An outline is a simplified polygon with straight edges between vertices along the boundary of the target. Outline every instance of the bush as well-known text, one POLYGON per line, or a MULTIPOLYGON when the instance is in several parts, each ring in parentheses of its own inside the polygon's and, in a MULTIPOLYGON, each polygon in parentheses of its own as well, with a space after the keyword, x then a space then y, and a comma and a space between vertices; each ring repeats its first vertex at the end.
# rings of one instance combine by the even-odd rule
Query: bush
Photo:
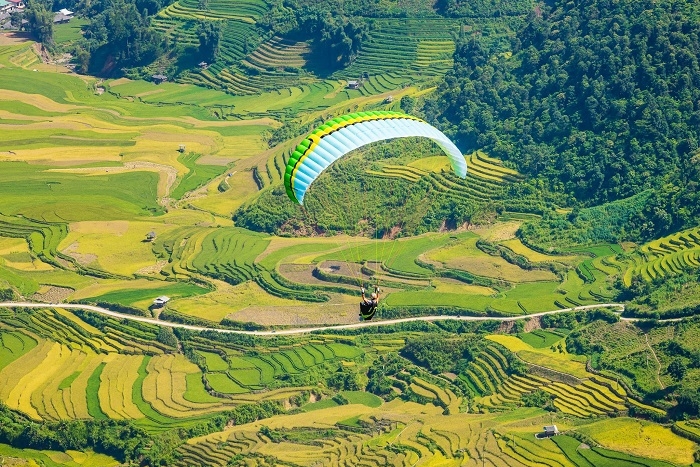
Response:
POLYGON ((0 289, 0 301, 12 301, 16 299, 16 295, 13 289, 11 288, 8 288, 4 289, 0 289))

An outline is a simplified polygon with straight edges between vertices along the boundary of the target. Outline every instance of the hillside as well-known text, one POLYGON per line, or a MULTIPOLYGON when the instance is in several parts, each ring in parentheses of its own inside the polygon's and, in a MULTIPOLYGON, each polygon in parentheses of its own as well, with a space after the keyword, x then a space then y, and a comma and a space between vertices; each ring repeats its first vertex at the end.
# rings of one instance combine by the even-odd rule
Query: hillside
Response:
POLYGON ((452 126, 452 135, 468 147, 484 148, 494 156, 511 162, 523 173, 542 180, 553 190, 567 196, 572 203, 588 206, 629 197, 650 189, 658 193, 642 216, 648 224, 645 239, 697 224, 697 161, 694 157, 700 135, 700 110, 697 105, 700 95, 698 13, 696 1, 653 2, 623 1, 613 3, 591 0, 577 3, 563 3, 530 15, 512 43, 513 56, 496 54, 496 50, 477 35, 469 35, 457 44, 454 65, 432 101, 426 106, 426 113, 433 119, 452 126))
POLYGON ((212 0, 77 2, 66 0, 51 6, 29 1, 27 25, 46 50, 22 33, 0 34, 0 303, 16 302, 0 309, 0 466, 335 466, 700 467, 699 228, 697 192, 700 84, 698 6, 688 0, 547 3, 525 1, 392 1, 212 0), (455 175, 440 148, 426 138, 402 138, 367 145, 332 164, 310 187, 302 207, 289 200, 284 185, 286 166, 299 142, 318 126, 343 114, 398 110, 429 121, 459 144, 469 168, 464 180, 455 175), (372 321, 354 329, 329 327, 358 323, 359 287, 380 287, 380 302, 372 321), (45 26, 59 6, 77 10, 78 22, 45 26), (74 69, 49 57, 71 52, 74 69), (547 439, 542 430, 552 424, 561 434, 547 439), (40 309, 17 305, 18 301, 42 302, 40 309), (152 74, 167 74, 168 81, 155 85, 152 74), (99 304, 101 312, 73 308, 99 304))

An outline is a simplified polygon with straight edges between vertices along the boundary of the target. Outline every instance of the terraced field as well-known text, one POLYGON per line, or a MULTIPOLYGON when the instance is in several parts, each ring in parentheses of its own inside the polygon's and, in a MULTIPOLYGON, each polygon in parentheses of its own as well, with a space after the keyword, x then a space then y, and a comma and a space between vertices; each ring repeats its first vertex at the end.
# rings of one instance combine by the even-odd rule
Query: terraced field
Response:
POLYGON ((228 282, 235 285, 248 281, 254 281, 268 293, 274 296, 312 301, 325 301, 326 299, 316 293, 311 287, 288 283, 277 274, 274 268, 268 269, 256 264, 255 260, 267 247, 270 241, 270 237, 239 229, 217 229, 213 232, 209 229, 183 228, 174 231, 160 238, 155 246, 156 253, 167 257, 169 263, 165 270, 168 275, 180 278, 201 274, 228 282))
MULTIPOLYGON (((180 0, 166 7, 152 22, 177 45, 196 50, 198 20, 219 22, 223 29, 220 57, 206 69, 190 70, 177 84, 107 79, 101 95, 93 78, 53 72, 40 61, 31 44, 0 47, 0 126, 11 138, 0 155, 0 288, 38 300, 90 299, 146 309, 154 295, 168 294, 173 299, 162 315, 175 319, 211 319, 233 325, 307 323, 356 321, 358 279, 381 281, 387 311, 405 314, 440 306, 452 312, 518 314, 609 301, 613 277, 659 279, 700 266, 700 229, 690 229, 626 252, 616 245, 603 245, 556 257, 532 250, 515 237, 521 210, 537 211, 539 200, 511 196, 525 177, 479 151, 469 154, 467 180, 455 178, 443 157, 426 157, 406 165, 376 163, 366 176, 425 183, 431 193, 470 203, 502 203, 511 222, 409 238, 374 240, 348 237, 278 238, 233 227, 230 213, 262 191, 278 189, 295 136, 271 148, 267 139, 296 125, 359 109, 398 108, 402 97, 427 95, 451 65, 456 34, 477 30, 492 42, 512 34, 506 24, 429 17, 376 19, 353 65, 328 76, 309 62, 310 44, 279 36, 263 37, 255 24, 270 8, 263 0, 211 0, 204 11, 196 0, 180 0), (347 89, 347 80, 362 78, 360 90, 347 89), (150 230, 157 233, 154 241, 143 241, 150 230)), ((547 331, 492 336, 456 373, 434 374, 399 356, 408 338, 421 337, 438 325, 422 323, 386 331, 270 338, 171 332, 149 325, 59 310, 0 310, 0 403, 37 421, 126 419, 150 433, 164 433, 164 439, 208 432, 217 416, 243 405, 271 401, 295 410, 256 423, 231 423, 226 431, 195 438, 178 448, 180 465, 428 465, 557 466, 689 464, 697 447, 664 427, 623 417, 632 406, 665 418, 667 412, 634 399, 613 380, 587 373, 584 360, 555 347, 562 335, 547 331), (333 389, 336 373, 348 374, 351 388, 366 388, 370 369, 390 354, 399 369, 378 384, 390 394, 385 400, 363 391, 333 389), (557 423, 563 432, 589 436, 602 446, 585 446, 565 435, 547 441, 534 438, 544 424, 557 423), (523 397, 539 390, 551 396, 547 409, 523 407, 523 397), (667 450, 645 441, 645 437, 664 440, 667 450), (617 435, 626 452, 612 452, 617 435), (624 433, 643 433, 641 441, 624 433)), ((648 366, 634 376, 642 385, 671 384, 664 356, 653 366, 653 349, 669 337, 656 330, 645 335, 617 327, 614 335, 599 335, 616 343, 608 358, 646 360, 648 366)), ((110 459, 54 453, 35 456, 47 465, 110 465, 110 459)), ((700 430, 694 420, 677 422, 674 429, 690 439, 700 430)), ((692 332, 678 331, 673 337, 685 345, 698 340, 692 332)), ((438 332, 465 338, 473 329, 466 326, 438 332)), ((13 452, 0 445, 0 457, 13 452)))
POLYGON ((318 410, 307 414, 289 416, 282 422, 273 420, 238 426, 230 430, 195 439, 179 448, 182 458, 178 465, 183 466, 205 461, 209 465, 226 465, 230 458, 235 462, 245 459, 246 465, 262 466, 271 461, 278 464, 313 465, 315 461, 331 466, 360 465, 385 465, 406 466, 426 464, 478 466, 482 465, 527 467, 541 465, 566 467, 596 465, 667 467, 670 463, 598 448, 579 448, 580 442, 566 435, 546 440, 537 440, 534 435, 538 425, 545 423, 546 417, 538 409, 521 409, 508 417, 489 415, 471 417, 464 415, 443 415, 427 408, 422 412, 415 412, 411 404, 396 401, 376 409, 348 406, 318 410), (341 418, 356 414, 349 418, 363 420, 368 428, 349 431, 341 418), (276 441, 265 434, 271 432, 281 434, 288 441, 276 441), (601 464, 600 459, 610 459, 615 464, 601 464), (399 422, 392 418, 399 413, 404 414, 399 422), (596 463, 587 464, 585 458, 596 459, 596 463), (585 456, 583 463, 579 462, 577 456, 585 456))
MULTIPOLYGON (((356 79, 365 76, 362 87, 357 91, 344 91, 339 95, 347 99, 357 96, 369 96, 399 89, 407 83, 442 75, 452 66, 452 54, 454 50, 454 37, 460 28, 459 21, 440 18, 406 19, 374 19, 369 40, 363 44, 356 60, 347 68, 334 72, 334 81, 320 79, 313 74, 319 71, 307 66, 308 44, 278 37, 274 37, 262 43, 254 28, 254 22, 269 9, 263 1, 253 0, 233 4, 225 0, 211 2, 207 10, 200 10, 194 0, 183 0, 174 3, 160 12, 154 20, 155 27, 178 43, 196 46, 197 40, 194 22, 198 20, 219 21, 225 25, 220 57, 205 70, 192 71, 179 81, 222 90, 235 95, 258 94, 274 90, 279 93, 283 88, 298 98, 307 95, 319 104, 323 103, 314 96, 316 90, 325 90, 324 96, 333 92, 339 80, 356 79)), ((508 29, 485 28, 484 31, 494 31, 494 38, 508 35, 508 29)))
POLYGON ((317 365, 328 363, 337 362, 343 359, 352 359, 360 355, 359 349, 343 344, 330 342, 293 347, 275 352, 264 352, 254 356, 228 355, 224 361, 219 354, 200 350, 200 354, 204 357, 208 371, 206 377, 208 383, 214 391, 224 394, 241 394, 262 389, 271 385, 277 380, 288 375, 299 374, 317 365))
MULTIPOLYGON (((508 184, 523 180, 523 176, 511 169, 504 167, 500 161, 487 156, 482 152, 476 151, 467 157, 468 167, 467 178, 463 180, 455 176, 451 171, 445 158, 439 156, 422 159, 411 163, 406 166, 394 165, 384 165, 381 171, 368 170, 367 173, 375 177, 390 178, 400 178, 414 183, 425 177, 435 191, 458 199, 463 198, 471 201, 486 202, 503 199, 508 184)), ((517 210, 517 205, 511 205, 509 209, 517 210)))
POLYGON ((453 34, 459 30, 459 23, 453 20, 438 18, 427 18, 423 19, 386 19, 376 20, 369 40, 363 44, 356 61, 348 68, 336 74, 351 77, 359 77, 364 71, 372 75, 396 71, 405 77, 414 79, 424 76, 437 76, 445 73, 452 65, 452 53, 454 49, 453 34))
POLYGON ((625 283, 629 286, 633 276, 641 276, 644 280, 649 281, 662 278, 700 267, 700 228, 692 228, 648 243, 628 254, 604 258, 602 264, 623 275, 625 283))

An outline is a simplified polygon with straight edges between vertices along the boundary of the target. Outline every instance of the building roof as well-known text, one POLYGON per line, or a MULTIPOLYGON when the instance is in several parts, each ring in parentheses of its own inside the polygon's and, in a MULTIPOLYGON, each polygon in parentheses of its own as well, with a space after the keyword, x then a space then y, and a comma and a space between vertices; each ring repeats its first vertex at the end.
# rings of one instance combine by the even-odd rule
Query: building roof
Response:
POLYGON ((64 8, 60 10, 59 9, 59 14, 60 13, 67 16, 75 14, 73 12, 65 8, 64 8))
POLYGON ((6 0, 10 3, 16 4, 23 3, 23 0, 6 0))
POLYGON ((358 81, 356 80, 349 80, 348 83, 348 85, 358 84, 358 81))
POLYGON ((160 74, 155 74, 157 75, 153 75, 152 78, 158 80, 167 80, 167 76, 160 74))
POLYGON ((544 426, 544 431, 547 432, 557 432, 558 430, 556 425, 547 425, 549 426, 544 426))
POLYGON ((153 301, 155 302, 164 303, 170 300, 170 298, 166 296, 159 296, 153 301))
POLYGON ((72 16, 61 14, 63 13, 56 13, 53 20, 54 23, 65 21, 68 21, 73 18, 72 16))

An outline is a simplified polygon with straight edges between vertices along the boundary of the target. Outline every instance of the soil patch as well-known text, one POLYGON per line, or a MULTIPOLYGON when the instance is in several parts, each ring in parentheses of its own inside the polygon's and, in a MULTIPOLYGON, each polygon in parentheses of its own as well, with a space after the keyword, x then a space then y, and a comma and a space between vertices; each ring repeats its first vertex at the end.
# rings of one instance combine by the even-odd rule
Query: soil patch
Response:
POLYGON ((541 321, 541 317, 537 316, 535 317, 529 318, 531 319, 525 321, 524 328, 524 332, 529 332, 537 329, 541 329, 542 327, 541 321))
POLYGON ((85 266, 90 266, 97 262, 97 255, 93 254, 84 254, 78 252, 79 244, 78 242, 73 242, 61 252, 74 258, 80 265, 85 266))
POLYGON ((252 306, 231 314, 226 318, 241 322, 253 322, 263 325, 276 325, 299 326, 317 325, 348 324, 358 322, 359 305, 353 304, 312 304, 314 305, 280 307, 270 306, 252 306))
POLYGON ((148 266, 144 267, 136 271, 136 274, 143 274, 147 275, 160 273, 163 267, 168 264, 168 260, 164 260, 156 262, 158 263, 148 266))
POLYGON ((74 291, 73 289, 63 287, 51 286, 43 293, 35 293, 29 298, 35 301, 47 303, 60 303, 66 300, 74 291))
POLYGON ((0 34, 0 46, 15 45, 23 43, 27 43, 31 41, 31 37, 29 33, 19 32, 8 32, 0 34))

